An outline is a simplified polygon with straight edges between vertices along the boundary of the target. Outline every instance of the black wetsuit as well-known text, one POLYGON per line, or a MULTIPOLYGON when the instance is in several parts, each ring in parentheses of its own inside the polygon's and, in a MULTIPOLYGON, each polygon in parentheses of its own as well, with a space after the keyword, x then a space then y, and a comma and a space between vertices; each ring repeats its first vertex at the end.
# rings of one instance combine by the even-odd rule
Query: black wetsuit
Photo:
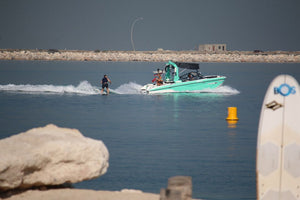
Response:
POLYGON ((102 80, 102 88, 105 89, 103 88, 108 88, 108 79, 104 77, 102 80))

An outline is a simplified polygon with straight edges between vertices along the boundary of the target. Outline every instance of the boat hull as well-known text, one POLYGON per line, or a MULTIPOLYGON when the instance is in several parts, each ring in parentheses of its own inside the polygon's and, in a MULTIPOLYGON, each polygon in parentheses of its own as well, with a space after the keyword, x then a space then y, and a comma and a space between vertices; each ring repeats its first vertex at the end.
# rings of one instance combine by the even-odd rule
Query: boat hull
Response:
POLYGON ((155 94, 156 93, 161 93, 182 92, 194 92, 206 90, 214 89, 222 85, 226 77, 222 76, 218 76, 214 78, 206 78, 197 80, 181 82, 181 81, 173 83, 167 83, 160 86, 155 85, 151 84, 148 84, 143 87, 142 88, 142 92, 145 93, 155 94))

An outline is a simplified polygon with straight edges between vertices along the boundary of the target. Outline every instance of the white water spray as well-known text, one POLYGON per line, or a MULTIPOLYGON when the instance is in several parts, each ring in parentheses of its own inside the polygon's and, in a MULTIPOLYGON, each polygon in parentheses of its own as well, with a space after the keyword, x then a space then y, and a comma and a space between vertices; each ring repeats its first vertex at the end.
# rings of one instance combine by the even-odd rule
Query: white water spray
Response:
POLYGON ((93 86, 87 81, 81 81, 78 86, 69 85, 65 86, 47 85, 36 85, 26 84, 18 85, 12 84, 4 85, 0 85, 0 91, 4 91, 17 93, 36 94, 74 94, 89 95, 93 95, 98 94, 101 92, 97 89, 98 88, 93 86))
MULTIPOLYGON (((18 85, 12 84, 4 85, 0 85, 0 92, 3 91, 16 93, 35 94, 66 94, 89 95, 97 95, 101 93, 99 87, 93 86, 87 81, 81 81, 77 86, 69 85, 64 86, 60 85, 38 85, 24 84, 18 85)), ((140 90, 141 90, 142 86, 134 82, 131 82, 120 85, 117 89, 110 89, 111 93, 120 94, 141 94, 140 90)), ((191 93, 212 93, 228 95, 232 95, 239 94, 239 91, 227 85, 216 88, 216 89, 196 91, 191 93)))

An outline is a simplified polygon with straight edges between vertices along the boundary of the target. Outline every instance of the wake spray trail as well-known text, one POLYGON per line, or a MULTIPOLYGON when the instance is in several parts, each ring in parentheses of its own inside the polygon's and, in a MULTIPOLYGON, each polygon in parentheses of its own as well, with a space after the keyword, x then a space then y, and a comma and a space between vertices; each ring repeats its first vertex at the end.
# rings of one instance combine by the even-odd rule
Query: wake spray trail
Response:
POLYGON ((218 94, 231 95, 235 95, 241 93, 238 90, 233 88, 229 86, 224 85, 217 88, 208 90, 197 91, 200 93, 214 93, 218 94))
MULTIPOLYGON (((94 86, 93 86, 87 81, 81 81, 78 86, 68 85, 64 86, 58 85, 38 85, 26 84, 16 85, 14 84, 0 85, 0 92, 10 92, 14 93, 33 94, 67 94, 88 95, 96 95, 101 94, 101 88, 94 86)), ((130 83, 123 84, 117 88, 115 89, 111 89, 110 87, 110 92, 116 94, 140 94, 140 89, 143 86, 133 82, 128 82, 130 83)))
MULTIPOLYGON (((97 95, 101 93, 99 87, 93 86, 87 81, 81 81, 77 86, 69 85, 64 86, 56 85, 36 85, 26 84, 18 85, 12 84, 4 85, 0 85, 0 92, 11 92, 15 93, 34 94, 66 94, 89 95, 97 95)), ((141 90, 142 86, 134 82, 131 82, 120 85, 117 89, 110 89, 111 93, 118 94, 141 94, 140 90, 141 90)), ((207 90, 195 91, 190 93, 211 93, 227 95, 232 95, 239 94, 239 91, 229 86, 225 85, 215 89, 207 90)))
POLYGON ((95 95, 100 93, 99 89, 96 89, 98 88, 93 86, 87 81, 81 81, 78 86, 69 85, 65 86, 47 85, 33 85, 29 84, 21 85, 10 84, 6 85, 0 85, 0 91, 4 91, 17 93, 34 94, 70 94, 91 95, 95 95))
POLYGON ((128 82, 130 83, 123 84, 114 90, 111 90, 119 94, 141 94, 140 89, 141 91, 142 85, 140 85, 134 82, 128 82))

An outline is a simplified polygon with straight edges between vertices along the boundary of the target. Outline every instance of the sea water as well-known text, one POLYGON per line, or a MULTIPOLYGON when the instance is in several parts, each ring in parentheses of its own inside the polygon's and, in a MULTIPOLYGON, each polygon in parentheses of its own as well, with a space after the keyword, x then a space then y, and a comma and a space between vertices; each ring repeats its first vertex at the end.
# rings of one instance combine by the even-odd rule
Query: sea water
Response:
POLYGON ((153 63, 133 62, 129 63, 103 62, 52 62, 30 61, 0 61, 0 139, 37 127, 52 123, 62 127, 77 128, 84 136, 104 141, 110 153, 109 166, 107 173, 99 178, 74 184, 74 188, 80 188, 100 190, 120 190, 124 188, 142 190, 146 192, 159 193, 161 188, 167 187, 167 181, 169 177, 180 175, 191 176, 193 184, 193 198, 217 200, 226 199, 233 200, 256 199, 256 176, 255 171, 257 130, 261 106, 267 87, 274 77, 279 74, 290 74, 300 81, 300 69, 298 64, 285 64, 205 63, 201 64, 201 72, 205 75, 214 74, 225 75, 227 78, 221 88, 211 91, 192 93, 178 93, 154 95, 140 94, 139 89, 153 79, 153 71, 160 67, 165 63, 153 63), (239 120, 235 128, 229 127, 225 119, 227 115, 227 107, 237 107, 239 120), (105 73, 113 81, 110 86, 112 93, 106 96, 100 95, 100 81, 105 73))

